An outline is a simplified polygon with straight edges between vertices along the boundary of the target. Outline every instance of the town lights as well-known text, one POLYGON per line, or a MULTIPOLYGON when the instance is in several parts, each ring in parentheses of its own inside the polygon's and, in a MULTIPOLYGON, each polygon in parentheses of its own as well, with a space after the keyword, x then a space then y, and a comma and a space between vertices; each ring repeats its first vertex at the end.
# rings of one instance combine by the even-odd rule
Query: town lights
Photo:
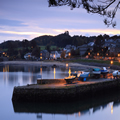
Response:
POLYGON ((113 61, 109 62, 112 64, 113 64, 113 61))
POLYGON ((120 57, 120 53, 118 53, 118 57, 120 57))
POLYGON ((99 56, 99 53, 97 53, 97 56, 99 56))
POLYGON ((71 53, 69 53, 69 56, 71 56, 71 53))
POLYGON ((66 67, 68 67, 68 63, 66 63, 66 67))

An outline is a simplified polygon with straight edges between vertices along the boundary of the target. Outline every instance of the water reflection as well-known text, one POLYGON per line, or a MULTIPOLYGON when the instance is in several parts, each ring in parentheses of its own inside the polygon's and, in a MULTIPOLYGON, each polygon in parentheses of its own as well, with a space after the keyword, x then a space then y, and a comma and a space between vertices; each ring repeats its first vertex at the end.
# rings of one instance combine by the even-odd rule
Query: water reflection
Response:
POLYGON ((102 96, 98 98, 99 97, 95 98, 91 98, 88 100, 84 100, 84 101, 82 100, 74 102, 58 103, 42 103, 44 102, 40 103, 19 103, 13 102, 13 106, 15 114, 16 113, 38 113, 43 114, 41 113, 47 114, 45 113, 49 114, 53 114, 55 115, 60 114, 69 115, 73 115, 77 117, 80 117, 87 114, 89 115, 94 114, 99 111, 102 111, 106 109, 109 109, 109 113, 110 111, 112 115, 113 113, 113 108, 117 106, 117 107, 120 106, 120 103, 117 97, 115 97, 119 94, 111 94, 111 98, 109 95, 105 96, 102 96))
POLYGON ((70 68, 66 67, 60 67, 62 68, 57 67, 53 67, 39 66, 33 66, 23 65, 25 66, 19 65, 3 65, 5 66, 0 66, 0 77, 3 78, 3 81, 0 81, 0 83, 4 81, 4 84, 7 85, 18 86, 18 85, 35 84, 37 81, 37 75, 41 75, 43 79, 55 79, 62 78, 66 77, 70 75, 73 70, 74 73, 75 69, 68 67, 70 68))

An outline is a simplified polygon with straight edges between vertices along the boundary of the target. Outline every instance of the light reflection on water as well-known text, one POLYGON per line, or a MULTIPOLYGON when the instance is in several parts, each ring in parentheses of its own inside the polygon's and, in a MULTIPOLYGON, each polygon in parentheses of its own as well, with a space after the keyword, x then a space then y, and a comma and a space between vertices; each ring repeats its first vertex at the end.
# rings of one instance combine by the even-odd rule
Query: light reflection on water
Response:
POLYGON ((37 82, 37 75, 41 74, 43 79, 50 79, 50 78, 54 79, 59 78, 63 78, 70 75, 72 70, 74 73, 74 69, 71 69, 70 66, 68 70, 68 68, 54 68, 50 67, 34 66, 29 66, 11 65, 13 66, 9 65, 4 65, 6 66, 1 66, 0 69, 0 77, 3 78, 3 81, 0 82, 3 82, 4 80, 4 84, 14 85, 12 86, 17 85, 17 86, 19 85, 34 84, 37 82))
POLYGON ((88 100, 81 102, 76 100, 76 102, 72 103, 26 103, 22 104, 18 103, 12 103, 11 99, 14 86, 30 84, 32 84, 36 83, 36 75, 41 74, 43 79, 44 78, 63 78, 67 76, 72 72, 73 72, 77 70, 69 67, 65 68, 56 68, 48 67, 50 68, 38 66, 30 66, 10 65, 6 65, 4 66, 0 66, 0 96, 0 119, 3 120, 10 120, 8 119, 17 120, 22 120, 20 119, 27 120, 25 119, 34 120, 40 119, 43 120, 48 120, 46 119, 53 120, 62 120, 60 119, 69 120, 73 120, 73 119, 77 120, 81 119, 82 120, 104 120, 108 119, 111 120, 119 120, 120 118, 120 113, 119 115, 120 107, 120 103, 118 98, 120 98, 118 94, 114 94, 110 96, 97 99, 93 100, 88 100))

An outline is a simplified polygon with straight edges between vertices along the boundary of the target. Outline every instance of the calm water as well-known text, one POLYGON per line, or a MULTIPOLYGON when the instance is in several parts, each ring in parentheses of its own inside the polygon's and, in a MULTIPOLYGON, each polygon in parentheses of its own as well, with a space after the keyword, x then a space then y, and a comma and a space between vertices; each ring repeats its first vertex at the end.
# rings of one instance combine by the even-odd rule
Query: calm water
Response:
POLYGON ((42 78, 64 78, 64 77, 69 75, 69 73, 75 71, 74 69, 64 68, 40 68, 40 66, 36 67, 32 66, 13 66, 6 65, 4 66, 0 66, 0 120, 49 120, 78 120, 106 120, 119 120, 120 118, 120 103, 118 99, 116 99, 117 94, 113 94, 107 97, 96 99, 87 100, 83 102, 77 101, 74 103, 24 103, 20 104, 16 103, 12 103, 11 99, 14 86, 23 85, 34 83, 36 83, 36 78, 38 74, 42 74, 42 78))

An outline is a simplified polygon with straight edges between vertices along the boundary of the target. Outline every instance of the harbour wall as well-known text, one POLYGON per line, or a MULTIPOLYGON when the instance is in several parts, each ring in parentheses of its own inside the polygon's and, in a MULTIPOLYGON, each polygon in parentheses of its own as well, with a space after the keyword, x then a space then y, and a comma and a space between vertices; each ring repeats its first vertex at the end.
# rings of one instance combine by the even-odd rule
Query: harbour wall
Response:
POLYGON ((80 100, 88 99, 92 97, 101 97, 106 95, 112 95, 110 94, 116 92, 120 91, 120 80, 118 79, 113 80, 109 79, 111 80, 102 81, 86 84, 75 84, 68 86, 67 85, 63 87, 54 87, 50 88, 44 87, 36 87, 36 85, 14 87, 12 99, 13 102, 43 102, 66 102, 80 100))
POLYGON ((37 82, 37 84, 54 84, 52 83, 56 84, 61 83, 65 83, 67 82, 63 79, 38 79, 37 82))

